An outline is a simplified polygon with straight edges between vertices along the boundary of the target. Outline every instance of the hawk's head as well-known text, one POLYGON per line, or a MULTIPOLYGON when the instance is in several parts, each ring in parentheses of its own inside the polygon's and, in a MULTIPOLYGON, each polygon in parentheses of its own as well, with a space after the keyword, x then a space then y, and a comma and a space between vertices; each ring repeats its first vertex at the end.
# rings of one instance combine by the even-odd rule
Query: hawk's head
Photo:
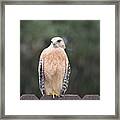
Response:
POLYGON ((53 47, 57 48, 60 47, 64 49, 66 48, 65 45, 63 38, 59 37, 53 37, 51 40, 53 47))

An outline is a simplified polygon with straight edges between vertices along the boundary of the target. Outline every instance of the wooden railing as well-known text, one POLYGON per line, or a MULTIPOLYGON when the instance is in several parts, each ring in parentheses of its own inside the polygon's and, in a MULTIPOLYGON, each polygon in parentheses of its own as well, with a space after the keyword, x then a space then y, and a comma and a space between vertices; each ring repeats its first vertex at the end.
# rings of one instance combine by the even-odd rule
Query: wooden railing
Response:
POLYGON ((20 99, 20 100, 100 100, 100 96, 98 95, 85 95, 82 99, 80 96, 71 94, 67 94, 61 97, 56 97, 53 99, 52 96, 42 96, 40 99, 33 94, 25 94, 21 96, 20 99))

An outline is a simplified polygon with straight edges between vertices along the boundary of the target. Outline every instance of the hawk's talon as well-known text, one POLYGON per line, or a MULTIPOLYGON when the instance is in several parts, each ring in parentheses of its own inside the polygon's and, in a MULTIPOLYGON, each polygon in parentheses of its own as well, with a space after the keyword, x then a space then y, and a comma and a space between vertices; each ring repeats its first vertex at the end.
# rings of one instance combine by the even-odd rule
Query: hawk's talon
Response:
POLYGON ((53 100, 55 97, 59 97, 59 96, 53 89, 53 92, 49 95, 52 95, 53 100))

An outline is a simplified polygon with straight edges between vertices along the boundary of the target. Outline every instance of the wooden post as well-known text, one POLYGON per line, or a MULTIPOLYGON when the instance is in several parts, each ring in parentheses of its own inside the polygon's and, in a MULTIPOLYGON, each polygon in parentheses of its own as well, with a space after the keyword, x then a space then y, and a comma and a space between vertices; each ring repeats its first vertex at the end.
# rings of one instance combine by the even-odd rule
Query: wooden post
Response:
POLYGON ((20 99, 21 100, 40 100, 33 94, 25 94, 21 96, 20 99))
POLYGON ((67 95, 60 96, 62 97, 57 97, 53 98, 52 96, 43 96, 39 99, 42 100, 80 100, 81 98, 77 95, 65 94, 67 95))

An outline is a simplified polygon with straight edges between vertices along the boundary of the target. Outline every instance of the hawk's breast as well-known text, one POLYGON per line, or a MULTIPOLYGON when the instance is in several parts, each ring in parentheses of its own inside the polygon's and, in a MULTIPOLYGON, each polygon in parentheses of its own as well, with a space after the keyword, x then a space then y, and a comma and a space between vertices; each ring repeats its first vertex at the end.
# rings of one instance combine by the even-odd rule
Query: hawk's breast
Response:
POLYGON ((48 52, 44 53, 47 55, 43 56, 44 66, 45 77, 48 79, 51 79, 56 76, 57 79, 59 77, 63 78, 64 76, 65 71, 66 59, 66 54, 64 50, 60 48, 52 48, 54 49, 50 49, 48 52))

